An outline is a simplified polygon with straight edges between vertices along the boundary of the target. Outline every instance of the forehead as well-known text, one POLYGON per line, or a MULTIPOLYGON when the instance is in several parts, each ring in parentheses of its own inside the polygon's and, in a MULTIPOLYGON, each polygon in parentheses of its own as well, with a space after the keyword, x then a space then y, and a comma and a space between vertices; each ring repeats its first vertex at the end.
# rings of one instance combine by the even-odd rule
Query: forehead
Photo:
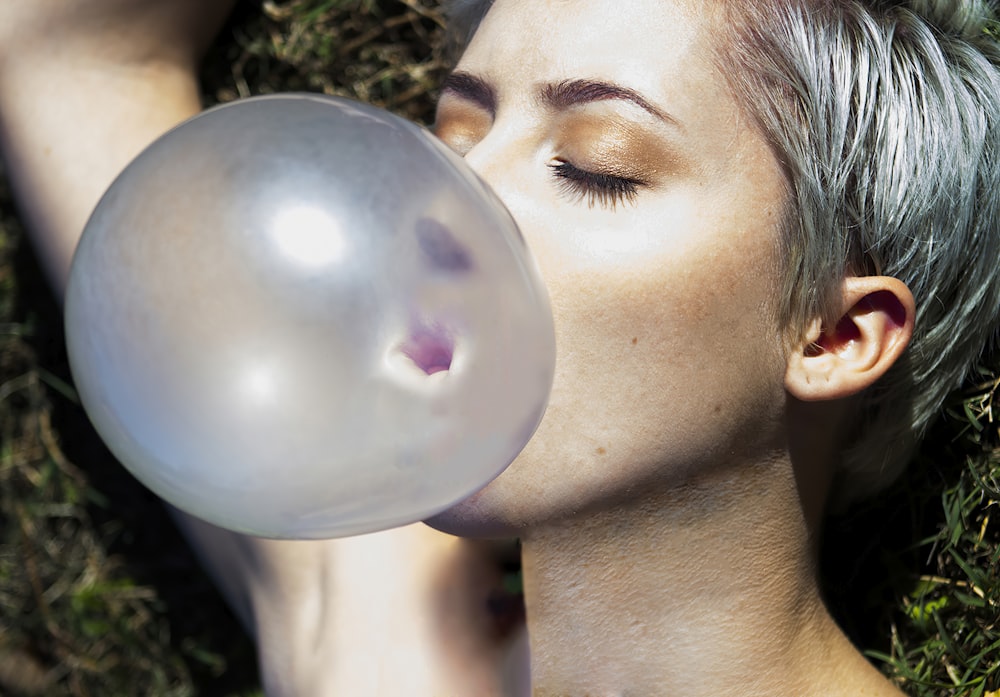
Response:
POLYGON ((709 37, 703 28, 702 12, 688 0, 495 0, 479 27, 463 60, 499 60, 516 57, 530 64, 538 59, 550 60, 555 53, 564 61, 580 68, 602 68, 610 58, 620 64, 622 70, 641 75, 653 66, 691 57, 709 37))
POLYGON ((713 113, 734 111, 736 106, 727 82, 715 63, 713 43, 721 33, 712 31, 707 8, 695 0, 495 0, 458 65, 460 70, 476 74, 512 94, 520 89, 579 78, 602 80, 625 85, 676 115, 688 114, 689 119, 701 119, 710 100, 713 113))

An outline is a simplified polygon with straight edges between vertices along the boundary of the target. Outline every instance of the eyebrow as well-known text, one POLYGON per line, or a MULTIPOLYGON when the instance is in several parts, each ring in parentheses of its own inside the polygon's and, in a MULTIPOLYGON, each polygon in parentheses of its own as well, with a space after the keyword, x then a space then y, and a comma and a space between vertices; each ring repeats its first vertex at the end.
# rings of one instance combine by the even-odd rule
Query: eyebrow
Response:
MULTIPOLYGON (((613 83, 600 80, 562 80, 564 81, 543 86, 539 92, 542 99, 545 103, 557 109, 567 109, 574 106, 613 99, 617 99, 634 104, 664 122, 676 126, 682 125, 675 118, 650 102, 636 91, 613 83)), ((457 70, 447 77, 441 87, 441 94, 449 92, 478 105, 493 115, 497 111, 497 94, 491 85, 480 77, 457 70)))
POLYGON ((660 120, 675 125, 680 125, 674 118, 651 103, 636 91, 610 82, 594 80, 579 79, 544 85, 541 91, 541 95, 545 102, 558 109, 566 109, 576 105, 608 100, 620 100, 633 103, 660 120))
POLYGON ((471 74, 457 71, 450 74, 445 80, 442 86, 442 94, 452 93, 476 104, 492 114, 496 114, 497 104, 497 97, 495 89, 484 80, 471 74))
MULTIPOLYGON (((610 82, 584 79, 576 79, 547 84, 540 88, 539 95, 545 103, 557 109, 565 110, 573 106, 607 100, 620 100, 633 103, 655 117, 669 124, 677 126, 681 125, 676 119, 651 103, 636 91, 610 82)), ((452 93, 476 104, 492 114, 496 113, 498 101, 495 89, 483 79, 469 73, 457 71, 450 74, 445 80, 442 87, 442 93, 452 93)))

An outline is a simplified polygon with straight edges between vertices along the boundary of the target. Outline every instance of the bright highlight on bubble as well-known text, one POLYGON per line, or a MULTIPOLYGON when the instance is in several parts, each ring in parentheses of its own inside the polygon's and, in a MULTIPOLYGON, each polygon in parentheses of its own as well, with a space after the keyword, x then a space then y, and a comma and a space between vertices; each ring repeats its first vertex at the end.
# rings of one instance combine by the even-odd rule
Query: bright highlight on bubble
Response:
POLYGON ((110 188, 90 219, 74 261, 66 298, 67 337, 74 379, 92 422, 116 456, 150 489, 181 509, 225 528, 270 537, 321 538, 370 532, 427 518, 481 488, 507 466, 529 439, 544 412, 554 368, 553 328, 546 295, 518 231, 499 201, 462 161, 426 131, 383 111, 347 100, 308 95, 284 95, 249 99, 207 111, 164 136, 137 158, 110 188))
POLYGON ((321 267, 339 260, 344 254, 346 242, 336 221, 320 208, 313 206, 301 206, 277 211, 272 226, 272 237, 281 253, 298 263, 308 266, 321 267))

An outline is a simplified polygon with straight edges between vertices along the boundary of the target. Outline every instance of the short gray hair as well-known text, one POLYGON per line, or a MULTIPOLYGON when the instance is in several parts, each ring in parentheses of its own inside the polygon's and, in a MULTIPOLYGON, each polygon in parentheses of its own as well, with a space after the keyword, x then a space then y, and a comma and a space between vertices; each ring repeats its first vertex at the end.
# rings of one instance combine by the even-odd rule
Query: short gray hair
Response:
MULTIPOLYGON (((1000 326, 1000 31, 995 3, 984 0, 734 0, 714 4, 720 65, 747 112, 755 119, 786 171, 792 198, 784 226, 785 276, 781 320, 797 340, 815 317, 836 323, 837 292, 844 275, 888 275, 908 284, 917 304, 916 328, 909 349, 891 370, 863 395, 852 436, 844 448, 832 498, 836 505, 876 492, 898 476, 949 393, 960 386, 1000 326)), ((454 0, 459 35, 469 38, 492 3, 488 0, 454 0)))
POLYGON ((793 196, 786 232, 785 326, 801 332, 813 317, 835 322, 834 303, 844 275, 890 275, 908 284, 917 304, 916 326, 909 349, 891 370, 863 395, 854 432, 843 452, 833 497, 835 504, 872 494, 899 476, 948 394, 959 387, 998 330, 1000 307, 1000 58, 995 5, 978 0, 845 1, 841 0, 774 0, 726 4, 729 36, 718 47, 733 87, 770 142, 786 170, 793 196))

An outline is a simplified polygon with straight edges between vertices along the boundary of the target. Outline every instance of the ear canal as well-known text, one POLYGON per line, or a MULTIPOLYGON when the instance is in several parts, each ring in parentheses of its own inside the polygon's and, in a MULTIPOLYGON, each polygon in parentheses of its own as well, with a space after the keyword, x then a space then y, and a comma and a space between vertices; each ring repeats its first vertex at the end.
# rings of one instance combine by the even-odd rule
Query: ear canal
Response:
POLYGON ((860 338, 860 332, 857 326, 853 320, 850 312, 840 318, 837 322, 832 332, 823 329, 819 338, 814 344, 819 350, 830 351, 835 351, 842 346, 860 338))

